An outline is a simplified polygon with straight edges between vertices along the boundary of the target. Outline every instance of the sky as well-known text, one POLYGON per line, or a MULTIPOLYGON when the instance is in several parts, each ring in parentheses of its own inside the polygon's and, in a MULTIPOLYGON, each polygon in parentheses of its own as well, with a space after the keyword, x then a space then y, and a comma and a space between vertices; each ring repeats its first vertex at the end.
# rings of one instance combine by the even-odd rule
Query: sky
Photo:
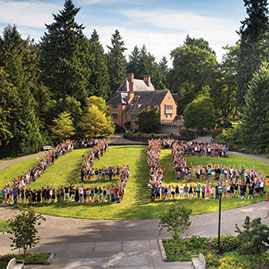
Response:
MULTIPOLYGON (((169 61, 171 67, 170 52, 177 47, 182 46, 187 34, 194 38, 203 38, 209 42, 210 47, 214 49, 220 62, 225 51, 221 48, 227 45, 234 45, 239 38, 236 32, 240 27, 240 21, 244 20, 246 14, 243 0, 132 0, 73 0, 74 5, 81 8, 76 18, 76 22, 85 26, 84 34, 89 37, 95 28, 98 33, 103 47, 107 52, 107 46, 111 45, 111 35, 118 29, 125 43, 126 50, 126 56, 130 54, 136 44, 140 48, 145 44, 147 51, 154 55, 158 62, 164 55, 169 61)), ((45 24, 49 24, 53 22, 53 18, 52 14, 58 14, 60 10, 64 8, 64 0, 0 0, 0 35, 2 35, 4 29, 8 24, 12 25, 16 25, 23 38, 30 36, 38 43, 46 30, 45 24)))

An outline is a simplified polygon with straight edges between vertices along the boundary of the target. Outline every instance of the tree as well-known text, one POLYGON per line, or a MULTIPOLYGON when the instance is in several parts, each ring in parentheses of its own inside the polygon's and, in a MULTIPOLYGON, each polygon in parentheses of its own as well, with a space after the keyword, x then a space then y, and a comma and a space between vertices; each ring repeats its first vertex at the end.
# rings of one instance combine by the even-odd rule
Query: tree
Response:
POLYGON ((37 221, 41 220, 45 221, 46 220, 41 214, 37 214, 37 215, 31 210, 27 211, 23 211, 12 219, 9 219, 9 225, 12 231, 7 232, 14 235, 13 236, 15 237, 9 237, 12 241, 11 247, 13 247, 12 251, 13 250, 18 249, 23 249, 23 253, 24 257, 26 256, 28 247, 29 248, 31 248, 37 245, 41 237, 37 236, 38 232, 36 228, 36 224, 40 226, 41 223, 37 221))
POLYGON ((129 61, 127 65, 127 72, 130 73, 134 73, 137 78, 139 73, 140 73, 139 59, 140 51, 136 44, 133 50, 129 56, 129 61))
POLYGON ((18 98, 17 94, 17 90, 12 84, 8 83, 7 79, 7 75, 3 69, 4 68, 0 67, 0 86, 1 84, 0 91, 0 134, 1 140, 6 141, 4 142, 8 144, 9 142, 14 136, 12 132, 12 116, 16 108, 17 98, 18 98))
POLYGON ((228 51, 223 57, 222 63, 220 65, 219 69, 216 73, 216 81, 212 86, 210 90, 210 95, 213 101, 214 107, 216 112, 221 119, 224 120, 224 127, 227 123, 230 115, 236 113, 237 105, 236 101, 237 85, 237 80, 239 60, 239 44, 237 41, 236 45, 229 47, 230 46, 223 47, 228 51))
POLYGON ((88 87, 88 96, 97 96, 101 97, 106 100, 111 96, 111 90, 109 84, 109 78, 107 62, 107 57, 104 52, 102 45, 99 40, 99 36, 96 30, 94 30, 89 41, 90 42, 90 46, 91 58, 89 62, 89 66, 92 71, 92 72, 89 79, 87 89, 88 87))
POLYGON ((250 220, 249 216, 247 216, 244 222, 243 226, 244 230, 240 229, 236 223, 235 228, 235 232, 238 233, 238 237, 241 242, 241 246, 240 248, 242 253, 245 254, 257 254, 258 256, 258 268, 261 268, 261 255, 266 252, 269 248, 269 228, 266 224, 262 224, 261 222, 261 218, 257 218, 250 221, 250 220))
POLYGON ((75 129, 73 123, 73 119, 71 118, 71 114, 65 111, 61 113, 60 112, 59 117, 53 120, 54 126, 52 126, 51 130, 55 137, 61 141, 71 138, 75 133, 74 131, 75 129))
POLYGON ((140 50, 136 45, 134 49, 129 57, 129 61, 127 69, 129 73, 134 73, 136 78, 141 79, 143 79, 145 75, 149 75, 151 76, 151 80, 153 85, 159 83, 158 74, 158 65, 156 61, 154 56, 148 52, 145 45, 144 44, 140 50))
POLYGON ((6 91, 9 87, 11 91, 7 96, 1 97, 4 106, 2 108, 2 117, 8 110, 8 121, 5 120, 9 127, 9 132, 12 133, 12 139, 3 140, 3 145, 0 150, 1 157, 22 154, 27 154, 38 151, 42 143, 42 138, 39 130, 38 121, 35 114, 35 101, 31 92, 32 87, 34 86, 30 78, 31 65, 28 65, 27 60, 29 46, 29 40, 23 40, 15 27, 8 26, 4 30, 3 37, 0 37, 0 65, 5 73, 2 73, 3 87, 2 91, 6 91))
POLYGON ((191 225, 190 218, 192 211, 191 209, 188 209, 180 205, 180 203, 175 203, 171 205, 170 205, 167 211, 163 213, 164 214, 160 216, 159 226, 160 228, 160 232, 165 229, 170 233, 173 238, 175 242, 174 249, 175 253, 183 253, 185 248, 184 249, 184 244, 182 238, 181 238, 184 233, 189 227, 191 225))
POLYGON ((242 107, 244 105, 245 101, 244 97, 247 91, 248 84, 252 77, 254 72, 258 71, 259 66, 265 57, 265 51, 269 41, 268 38, 269 21, 268 20, 268 4, 267 0, 244 0, 244 5, 246 8, 247 15, 248 17, 241 21, 241 26, 238 33, 240 37, 239 69, 238 76, 238 86, 237 99, 238 105, 242 107))
POLYGON ((106 106, 105 102, 102 98, 98 98, 98 97, 93 96, 88 99, 87 105, 78 124, 78 126, 80 137, 87 138, 92 138, 100 135, 113 133, 114 131, 114 125, 111 118, 110 114, 108 113, 108 109, 106 106))
POLYGON ((161 61, 158 64, 157 68, 157 72, 155 80, 157 81, 154 85, 156 89, 160 90, 165 89, 167 89, 168 85, 167 76, 169 71, 168 66, 168 62, 166 58, 167 57, 162 57, 161 61))
POLYGON ((200 39, 190 38, 188 35, 183 46, 178 47, 171 52, 171 57, 173 62, 173 66, 168 75, 169 79, 169 85, 173 91, 178 93, 179 103, 179 113, 183 113, 184 109, 186 105, 193 101, 193 100, 202 89, 203 87, 208 86, 211 88, 215 81, 215 73, 218 67, 215 52, 209 47, 208 42, 201 38, 200 39))
POLYGON ((244 144, 253 150, 257 152, 264 152, 269 150, 269 85, 269 67, 268 63, 263 63, 260 68, 258 72, 254 74, 253 78, 250 83, 245 99, 246 104, 243 111, 242 126, 242 132, 244 144))
POLYGON ((76 97, 80 101, 87 97, 86 89, 88 78, 90 74, 89 68, 85 66, 83 59, 85 55, 85 38, 82 32, 84 28, 82 25, 78 25, 74 20, 80 9, 75 7, 71 0, 66 0, 64 4, 64 9, 60 10, 59 14, 55 15, 53 13, 54 22, 49 25, 46 24, 47 31, 41 39, 40 47, 41 51, 41 66, 43 71, 42 78, 44 82, 51 90, 54 94, 54 98, 57 100, 62 97, 62 111, 65 111, 66 107, 66 98, 68 95, 76 97))
POLYGON ((214 128, 215 122, 215 116, 213 103, 211 98, 207 96, 200 96, 195 99, 189 104, 186 107, 184 111, 184 126, 187 128, 196 128, 200 130, 204 129, 202 128, 210 129, 214 128))
POLYGON ((118 89, 123 82, 124 79, 126 75, 126 72, 127 62, 124 55, 124 51, 127 50, 124 46, 124 42, 122 39, 118 30, 116 30, 111 39, 112 47, 111 46, 107 46, 109 50, 108 55, 108 71, 110 78, 110 89, 112 92, 112 94, 118 89))
POLYGON ((139 131, 146 133, 150 133, 155 132, 160 128, 160 116, 159 112, 157 108, 152 108, 154 109, 145 109, 138 114, 138 120, 137 124, 139 125, 139 131))

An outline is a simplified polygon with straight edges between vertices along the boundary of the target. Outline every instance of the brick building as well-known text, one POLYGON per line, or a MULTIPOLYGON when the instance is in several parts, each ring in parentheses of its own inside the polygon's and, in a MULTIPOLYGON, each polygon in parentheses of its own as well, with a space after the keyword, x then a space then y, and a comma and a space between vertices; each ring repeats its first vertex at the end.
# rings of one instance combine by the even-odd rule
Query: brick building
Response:
POLYGON ((175 100, 176 96, 171 94, 170 90, 155 90, 154 86, 151 84, 151 80, 150 76, 145 76, 144 80, 138 79, 134 79, 134 73, 129 73, 123 83, 116 92, 115 92, 107 103, 114 122, 125 129, 129 128, 133 129, 137 129, 138 127, 136 123, 138 113, 147 108, 151 109, 154 108, 158 108, 160 115, 160 121, 172 122, 175 118, 177 114, 177 105, 175 100))

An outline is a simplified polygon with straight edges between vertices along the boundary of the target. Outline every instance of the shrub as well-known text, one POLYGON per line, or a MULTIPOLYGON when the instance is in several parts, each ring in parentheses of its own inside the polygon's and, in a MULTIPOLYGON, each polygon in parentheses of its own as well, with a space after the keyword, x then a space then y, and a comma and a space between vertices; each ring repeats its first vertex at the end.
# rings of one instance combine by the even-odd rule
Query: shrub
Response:
POLYGON ((207 238, 193 235, 191 238, 186 238, 185 240, 185 244, 187 249, 192 251, 198 249, 199 251, 203 249, 207 249, 208 247, 208 243, 209 239, 207 238))
MULTIPOLYGON (((228 235, 221 235, 220 240, 220 247, 222 251, 227 252, 225 251, 230 251, 235 249, 238 248, 240 242, 237 236, 234 236, 230 234, 226 234, 228 235)), ((218 245, 218 239, 219 238, 215 237, 210 241, 211 248, 216 249, 217 249, 218 245)))
POLYGON ((125 132, 124 128, 117 124, 113 124, 115 125, 115 133, 124 133, 125 132))
POLYGON ((214 139, 219 135, 222 133, 223 129, 222 128, 218 128, 212 131, 212 136, 214 139))
POLYGON ((180 131, 180 136, 181 138, 190 139, 190 140, 194 139, 196 135, 194 131, 192 130, 187 129, 183 129, 181 130, 180 131))
POLYGON ((228 269, 233 268, 242 269, 244 268, 240 266, 235 262, 237 261, 234 261, 232 257, 225 257, 219 261, 221 262, 221 263, 219 267, 217 268, 222 269, 228 269))

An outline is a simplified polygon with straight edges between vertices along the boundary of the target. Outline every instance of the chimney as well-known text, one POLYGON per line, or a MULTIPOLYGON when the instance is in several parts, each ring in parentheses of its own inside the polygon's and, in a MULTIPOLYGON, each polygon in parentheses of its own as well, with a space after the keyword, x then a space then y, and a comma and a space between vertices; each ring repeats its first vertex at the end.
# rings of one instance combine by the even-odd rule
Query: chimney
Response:
POLYGON ((128 103, 130 103, 134 97, 134 74, 132 73, 128 73, 127 76, 127 78, 129 82, 129 89, 127 89, 128 91, 128 99, 129 97, 128 103))
POLYGON ((150 75, 146 75, 148 76, 144 76, 144 81, 147 85, 149 88, 151 85, 151 79, 150 75))

